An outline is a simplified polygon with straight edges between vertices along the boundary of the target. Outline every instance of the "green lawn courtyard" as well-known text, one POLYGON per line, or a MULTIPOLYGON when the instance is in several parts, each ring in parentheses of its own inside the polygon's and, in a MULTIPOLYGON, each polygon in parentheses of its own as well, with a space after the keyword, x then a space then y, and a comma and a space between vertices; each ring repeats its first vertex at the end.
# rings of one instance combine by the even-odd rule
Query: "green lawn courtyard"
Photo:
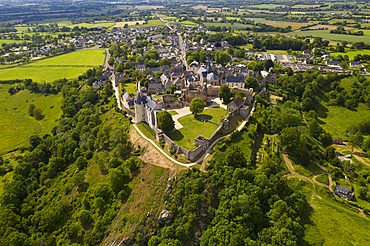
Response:
MULTIPOLYGON (((169 137, 176 143, 182 147, 189 149, 195 149, 196 147, 194 144, 194 139, 200 135, 206 137, 204 138, 209 138, 214 132, 218 127, 218 125, 211 123, 207 122, 203 122, 192 115, 187 115, 177 120, 183 127, 168 134, 169 137)), ((207 119, 220 124, 228 113, 228 111, 222 108, 210 108, 204 110, 200 116, 207 119)))

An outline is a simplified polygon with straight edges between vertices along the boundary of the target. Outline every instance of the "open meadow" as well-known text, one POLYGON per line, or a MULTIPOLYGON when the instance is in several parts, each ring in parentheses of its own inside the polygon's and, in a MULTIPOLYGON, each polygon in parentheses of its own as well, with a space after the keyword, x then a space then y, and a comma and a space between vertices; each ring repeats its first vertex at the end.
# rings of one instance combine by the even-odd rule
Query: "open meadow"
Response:
POLYGON ((319 122, 322 124, 323 128, 331 134, 333 138, 339 137, 344 138, 347 136, 346 133, 347 128, 352 124, 359 121, 370 118, 370 110, 364 103, 360 103, 358 107, 354 109, 348 109, 344 107, 335 106, 321 105, 317 111, 319 122))
POLYGON ((101 27, 110 27, 114 25, 116 23, 112 22, 100 22, 98 23, 83 23, 67 25, 66 27, 72 28, 76 26, 80 27, 79 28, 83 27, 88 28, 92 28, 96 26, 101 27))
POLYGON ((354 57, 358 54, 365 55, 363 54, 370 55, 370 50, 355 50, 354 51, 338 52, 334 52, 329 54, 332 56, 336 56, 340 55, 345 56, 343 55, 348 55, 349 59, 352 60, 353 60, 354 57))
POLYGON ((295 178, 290 178, 288 181, 290 188, 304 192, 310 205, 310 210, 303 219, 305 230, 304 240, 311 245, 346 246, 344 245, 367 245, 370 239, 368 232, 370 229, 370 219, 358 213, 357 210, 347 205, 342 204, 334 200, 330 195, 330 193, 320 186, 308 182, 307 180, 295 178))
POLYGON ((233 29, 238 30, 246 28, 252 28, 256 26, 244 24, 238 23, 233 23, 235 24, 230 23, 226 23, 212 22, 214 23, 204 22, 206 23, 202 23, 207 27, 211 26, 220 27, 224 27, 233 29))
POLYGON ((11 68, 0 69, 0 80, 9 80, 30 78, 37 82, 52 82, 58 79, 66 78, 71 79, 77 78, 81 74, 85 72, 90 67, 97 67, 103 64, 105 57, 105 51, 99 49, 97 50, 87 50, 74 52, 34 62, 29 64, 11 68))
POLYGON ((362 36, 349 35, 337 34, 330 33, 330 30, 311 30, 309 31, 299 31, 287 34, 289 36, 295 37, 304 36, 320 37, 327 40, 345 41, 352 42, 359 42, 370 43, 370 35, 366 34, 362 36))
POLYGON ((0 138, 2 139, 0 147, 0 155, 17 148, 24 146, 28 143, 30 136, 37 134, 41 136, 52 131, 50 130, 55 126, 55 122, 62 114, 61 108, 62 96, 61 92, 57 95, 47 95, 30 93, 28 90, 22 90, 14 95, 10 95, 7 90, 15 85, 0 84, 0 130, 0 138), (44 117, 42 120, 37 120, 33 117, 29 116, 28 109, 30 104, 34 104, 38 108, 42 110, 44 117))

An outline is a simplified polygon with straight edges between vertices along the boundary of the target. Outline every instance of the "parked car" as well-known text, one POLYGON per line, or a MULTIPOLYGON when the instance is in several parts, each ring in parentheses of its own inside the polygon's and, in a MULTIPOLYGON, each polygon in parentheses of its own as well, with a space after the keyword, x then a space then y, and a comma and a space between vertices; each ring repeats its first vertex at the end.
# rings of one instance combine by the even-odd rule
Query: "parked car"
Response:
POLYGON ((351 158, 351 155, 349 154, 344 157, 348 158, 351 158))

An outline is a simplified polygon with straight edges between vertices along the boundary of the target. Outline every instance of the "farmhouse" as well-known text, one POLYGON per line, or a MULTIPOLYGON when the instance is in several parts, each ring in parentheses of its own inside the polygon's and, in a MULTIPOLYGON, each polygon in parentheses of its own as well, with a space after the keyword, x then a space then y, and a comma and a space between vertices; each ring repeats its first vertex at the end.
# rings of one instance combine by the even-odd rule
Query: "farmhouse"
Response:
POLYGON ((332 139, 333 143, 334 144, 342 144, 343 140, 343 138, 334 138, 332 139))
POLYGON ((355 192, 350 192, 352 191, 348 188, 338 185, 337 185, 335 189, 335 193, 342 198, 349 199, 347 200, 352 200, 354 193, 355 192))

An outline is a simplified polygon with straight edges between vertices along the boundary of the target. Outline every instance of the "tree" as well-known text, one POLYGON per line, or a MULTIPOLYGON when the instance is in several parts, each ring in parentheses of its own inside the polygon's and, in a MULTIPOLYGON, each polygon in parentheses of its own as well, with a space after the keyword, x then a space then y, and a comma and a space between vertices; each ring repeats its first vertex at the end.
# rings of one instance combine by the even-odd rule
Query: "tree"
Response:
POLYGON ((218 64, 224 64, 231 61, 231 59, 230 55, 224 52, 220 51, 216 51, 214 55, 215 59, 215 62, 218 64))
POLYGON ((224 84, 220 86, 219 97, 225 104, 228 104, 230 101, 231 94, 230 89, 228 86, 229 85, 224 84))
POLYGON ((253 77, 250 76, 246 78, 245 83, 245 88, 253 88, 254 92, 255 91, 257 90, 259 85, 257 79, 253 77))
POLYGON ((314 106, 314 104, 313 104, 311 99, 309 98, 305 98, 302 102, 302 108, 304 111, 308 111, 313 110, 314 106))
POLYGON ((76 161, 75 163, 79 170, 82 170, 87 167, 87 161, 83 156, 79 156, 76 161))
POLYGON ((266 59, 264 66, 266 71, 267 69, 267 71, 272 67, 274 67, 274 62, 272 60, 268 59, 267 61, 266 59))
POLYGON ((126 62, 124 65, 124 69, 128 70, 131 69, 132 66, 131 66, 130 62, 126 62))
POLYGON ((301 142, 300 135, 297 131, 295 127, 287 127, 283 129, 282 130, 279 136, 279 141, 282 147, 283 147, 286 149, 291 150, 297 154, 299 151, 301 146, 301 142))
POLYGON ((233 98, 237 98, 238 97, 242 99, 243 100, 244 100, 246 96, 244 92, 240 90, 235 94, 235 97, 233 98))
POLYGON ((192 114, 196 115, 202 112, 203 112, 204 108, 204 103, 202 99, 198 98, 193 98, 190 104, 190 110, 192 113, 192 114))
POLYGON ((108 61, 109 66, 113 66, 114 64, 114 60, 112 56, 108 61))
POLYGON ((30 104, 29 107, 28 112, 30 116, 33 116, 33 112, 36 107, 34 104, 30 104))
POLYGON ((167 133, 173 130, 174 128, 174 122, 171 115, 168 111, 162 111, 158 113, 157 118, 157 122, 158 128, 162 130, 163 132, 167 133))
POLYGON ((105 84, 104 90, 106 95, 109 97, 111 97, 113 94, 113 89, 111 81, 107 81, 105 84))
POLYGON ((329 146, 325 148, 324 153, 324 158, 328 161, 329 161, 335 158, 336 157, 335 150, 332 146, 329 146))
POLYGON ((36 107, 33 111, 33 116, 34 114, 35 119, 40 120, 43 118, 42 111, 41 109, 37 108, 36 107))
POLYGON ((116 72, 123 72, 124 68, 125 67, 121 64, 118 64, 116 70, 116 72))
POLYGON ((85 227, 93 222, 92 221, 92 220, 90 212, 86 210, 81 210, 78 214, 78 218, 82 225, 85 227))
POLYGON ((363 135, 359 132, 355 134, 350 136, 349 142, 348 143, 352 148, 352 153, 354 148, 354 147, 358 147, 363 141, 364 138, 363 135))
POLYGON ((116 157, 111 157, 111 159, 109 161, 109 167, 112 168, 116 168, 120 166, 121 164, 122 166, 122 162, 116 157))

